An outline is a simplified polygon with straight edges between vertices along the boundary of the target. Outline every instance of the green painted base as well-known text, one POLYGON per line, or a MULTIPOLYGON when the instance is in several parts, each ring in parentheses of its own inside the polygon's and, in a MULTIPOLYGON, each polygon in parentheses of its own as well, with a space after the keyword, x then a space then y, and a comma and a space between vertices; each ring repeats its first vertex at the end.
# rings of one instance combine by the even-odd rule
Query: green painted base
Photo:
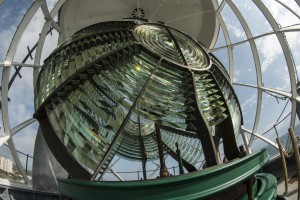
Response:
POLYGON ((277 181, 275 177, 273 175, 264 173, 262 174, 256 174, 255 176, 257 179, 257 181, 260 186, 255 196, 258 200, 267 200, 276 199, 277 195, 277 181))
MULTIPOLYGON (((269 157, 265 149, 239 159, 237 159, 229 163, 213 167, 200 171, 178 176, 174 176, 167 178, 142 181, 112 182, 94 182, 66 179, 59 179, 59 189, 61 193, 74 199, 83 200, 108 199, 161 199, 201 199, 212 198, 217 195, 233 188, 237 185, 241 185, 244 181, 248 179, 261 169, 264 164, 268 161, 269 157)), ((258 174, 253 189, 254 196, 260 199, 271 199, 275 196, 276 198, 276 179, 272 175, 266 174, 258 174)), ((247 196, 243 195, 241 199, 247 199, 247 196)))

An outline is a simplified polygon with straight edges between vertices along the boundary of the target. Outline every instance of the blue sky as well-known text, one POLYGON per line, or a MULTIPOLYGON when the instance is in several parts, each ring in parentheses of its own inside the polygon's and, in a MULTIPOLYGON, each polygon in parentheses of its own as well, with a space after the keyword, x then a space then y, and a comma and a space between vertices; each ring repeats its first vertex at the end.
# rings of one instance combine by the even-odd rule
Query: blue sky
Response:
MULTIPOLYGON (((264 86, 290 92, 289 76, 285 59, 279 43, 275 35, 269 35, 255 40, 261 65, 262 79, 264 86)), ((235 69, 234 76, 234 82, 255 85, 257 85, 256 81, 255 68, 249 43, 249 42, 233 47, 234 58, 234 65, 235 69)), ((253 35, 256 36, 269 32, 272 30, 262 13, 260 13, 252 1, 247 1, 235 0, 236 5, 242 13, 253 35)), ((276 98, 264 93, 263 98, 261 117, 257 132, 262 133, 272 127, 277 120, 287 100, 280 100, 277 102, 276 98)), ((244 116, 244 123, 246 128, 252 128, 255 115, 257 94, 256 89, 235 86, 236 92, 241 103, 244 116)), ((232 43, 243 41, 246 37, 241 25, 238 21, 236 17, 233 17, 233 12, 227 4, 221 13, 227 26, 232 43)), ((270 11, 277 22, 283 27, 300 23, 299 19, 291 14, 283 7, 274 1, 263 1, 270 11)), ((285 34, 292 50, 296 66, 299 68, 299 32, 285 34)), ((227 66, 229 65, 228 56, 225 49, 218 52, 214 52, 219 59, 227 66)), ((285 134, 291 119, 287 118, 277 127, 279 134, 285 134)), ((225 41, 221 31, 216 47, 225 46, 225 41)), ((293 9, 299 13, 299 9, 295 2, 291 1, 284 1, 293 9)), ((275 142, 275 133, 273 129, 266 136, 275 142)), ((289 101, 283 116, 289 113, 291 108, 289 101)), ((264 144, 260 142, 256 142, 255 147, 259 147, 264 144)))
MULTIPOLYGON (((11 100, 9 103, 9 119, 11 128, 12 128, 28 119, 32 118, 34 112, 33 101, 32 72, 32 68, 22 68, 21 72, 22 78, 17 77, 14 82, 9 92, 9 97, 11 100)), ((0 40, 1 44, 0 55, 0 62, 4 61, 8 47, 16 29, 26 11, 28 10, 32 2, 28 0, 18 1, 20 0, 5 0, 0 6, 0 40)), ((44 21, 44 17, 40 8, 33 19, 29 24, 20 42, 19 47, 15 55, 14 62, 21 62, 27 53, 27 46, 32 47, 37 41, 44 21)), ((38 126, 38 122, 36 122, 17 133, 14 137, 14 141, 17 149, 29 155, 33 155, 35 137, 38 126)), ((47 47, 43 50, 42 61, 56 46, 58 33, 53 32, 52 40, 47 38, 45 44, 47 47)), ((30 58, 26 63, 34 63, 30 58)), ((16 71, 12 69, 11 76, 16 71)), ((3 127, 1 124, 1 133, 3 133, 3 127)), ((20 158, 24 162, 25 156, 20 158)), ((50 7, 53 7, 52 3, 50 7)))
MULTIPOLYGON (((290 92, 289 76, 282 50, 275 35, 270 35, 255 40, 258 50, 262 73, 264 86, 290 92)), ((31 117, 34 112, 33 103, 32 74, 32 69, 28 68, 22 68, 22 79, 17 77, 8 95, 12 102, 9 103, 10 123, 12 128, 31 117)), ((0 42, 1 46, 0 53, 0 62, 4 61, 7 50, 12 37, 20 21, 32 2, 28 0, 5 0, 0 6, 0 42)), ((249 42, 233 47, 235 69, 234 74, 234 82, 256 85, 256 76, 253 58, 249 42)), ((267 21, 252 1, 234 0, 233 1, 241 11, 254 37, 272 30, 267 21)), ((283 108, 288 100, 277 100, 264 92, 261 117, 257 132, 261 133, 272 127, 277 120, 283 108)), ((252 129, 254 121, 256 106, 257 93, 256 89, 238 86, 234 86, 242 107, 244 118, 244 124, 247 129, 252 129)), ((27 46, 31 47, 37 42, 44 20, 41 10, 39 10, 26 30, 20 44, 14 60, 16 62, 20 62, 27 53, 27 46)), ((245 33, 230 7, 226 5, 221 13, 227 26, 232 43, 242 41, 246 39, 245 33)), ((282 27, 289 26, 300 23, 300 20, 275 1, 263 0, 274 17, 282 27)), ((32 155, 33 154, 34 138, 38 124, 36 123, 18 133, 14 138, 17 148, 32 155)), ((286 33, 286 34, 297 68, 300 69, 300 34, 297 32, 286 33)), ((47 37, 42 56, 42 61, 55 48, 57 41, 58 34, 53 30, 53 36, 47 37)), ((216 51, 214 53, 228 70, 229 64, 227 49, 216 51)), ((277 128, 281 135, 286 132, 290 122, 290 118, 286 118, 277 128)), ((220 47, 226 45, 222 29, 215 47, 220 47)), ((288 5, 298 13, 300 13, 300 9, 293 0, 288 0, 288 5)), ((265 136, 274 141, 275 141, 274 130, 265 136)), ((259 148, 266 143, 256 140, 254 147, 259 148)), ((291 109, 290 101, 283 115, 284 116, 289 113, 291 109)), ((47 1, 53 8, 53 1, 47 1)), ((29 59, 27 63, 33 63, 29 59)))

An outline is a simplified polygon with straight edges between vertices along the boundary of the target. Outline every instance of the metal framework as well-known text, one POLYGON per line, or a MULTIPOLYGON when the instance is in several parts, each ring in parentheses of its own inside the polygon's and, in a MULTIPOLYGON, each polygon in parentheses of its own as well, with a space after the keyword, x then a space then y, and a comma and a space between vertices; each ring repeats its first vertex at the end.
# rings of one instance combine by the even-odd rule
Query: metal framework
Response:
POLYGON ((239 45, 249 42, 251 40, 256 40, 256 39, 264 37, 269 35, 273 35, 278 33, 289 32, 299 32, 300 30, 299 28, 291 28, 287 29, 284 27, 283 27, 278 31, 273 31, 266 33, 261 34, 257 36, 251 37, 253 38, 247 38, 246 40, 238 41, 240 42, 232 43, 232 44, 219 47, 217 47, 210 50, 213 52, 220 50, 225 49, 231 46, 232 48, 239 45))
MULTIPOLYGON (((253 37, 249 28, 245 20, 239 10, 231 0, 224 0, 220 5, 217 11, 217 16, 221 12, 225 5, 225 1, 229 5, 235 14, 242 26, 247 37, 247 39, 233 44, 230 43, 229 35, 228 32, 223 29, 226 42, 226 46, 216 48, 211 50, 214 51, 220 50, 226 48, 228 49, 229 59, 230 61, 233 47, 244 43, 249 42, 252 52, 256 69, 257 82, 257 86, 249 85, 250 84, 232 83, 236 85, 249 87, 256 88, 258 92, 257 99, 257 106, 253 128, 251 134, 249 142, 244 136, 245 145, 251 147, 253 142, 254 137, 258 137, 263 140, 275 147, 277 145, 273 145, 272 141, 267 138, 256 133, 257 128, 261 111, 262 101, 262 92, 267 91, 287 97, 292 100, 292 111, 291 118, 290 127, 295 127, 296 109, 296 101, 299 101, 299 98, 297 97, 296 90, 295 65, 293 59, 289 46, 285 38, 284 33, 287 32, 298 32, 299 28, 286 29, 279 26, 266 7, 260 0, 252 0, 266 18, 273 30, 272 32, 266 33, 253 37), (254 40, 271 34, 275 34, 279 41, 283 51, 288 67, 289 72, 292 91, 290 93, 277 90, 271 88, 267 88, 263 87, 262 82, 261 66, 259 60, 257 49, 256 45, 254 40)), ((293 10, 283 3, 279 1, 275 1, 283 6, 296 16, 299 17, 293 10)), ((222 27, 222 19, 218 18, 222 27)), ((288 141, 286 148, 290 145, 288 141)), ((248 128, 246 132, 249 133, 248 128)), ((247 129, 243 129, 244 131, 247 129)))
MULTIPOLYGON (((254 40, 249 40, 249 42, 252 52, 255 65, 256 72, 257 78, 257 84, 258 88, 262 87, 262 75, 261 71, 259 58, 258 53, 258 51, 255 43, 254 40)), ((248 39, 253 37, 251 31, 242 15, 238 9, 235 5, 231 0, 226 0, 226 1, 233 11, 237 17, 243 28, 245 32, 248 39)), ((262 96, 262 91, 263 90, 259 89, 257 91, 257 105, 255 119, 254 124, 252 129, 252 133, 254 133, 258 130, 257 129, 260 117, 261 112, 262 96)), ((249 152, 249 146, 252 146, 253 138, 254 138, 254 134, 250 137, 249 145, 247 143, 246 147, 249 152)))
MULTIPOLYGON (((221 47, 216 48, 210 47, 212 52, 227 48, 229 61, 229 74, 232 84, 245 87, 257 89, 257 105, 254 123, 252 129, 242 127, 243 132, 250 134, 250 139, 247 138, 247 134, 242 135, 245 144, 250 152, 254 138, 258 138, 277 148, 277 144, 268 138, 257 133, 257 129, 260 118, 262 106, 262 94, 264 91, 279 95, 291 99, 292 105, 290 123, 290 127, 295 127, 296 111, 296 103, 300 102, 300 98, 297 94, 296 87, 295 65, 289 45, 285 37, 284 33, 289 32, 299 32, 300 28, 294 28, 280 27, 268 9, 261 0, 253 0, 253 2, 265 17, 273 30, 269 32, 257 36, 253 36, 249 27, 240 11, 232 0, 223 0, 215 12, 221 29, 223 30, 226 45, 221 47), (262 80, 261 64, 259 60, 258 51, 254 40, 269 35, 276 35, 282 49, 287 64, 291 87, 291 92, 285 92, 273 88, 263 87, 262 80), (251 49, 256 71, 257 81, 257 85, 253 85, 233 82, 234 72, 234 56, 233 47, 249 42, 251 49), (226 4, 230 7, 241 24, 246 35, 247 39, 236 43, 232 43, 228 30, 221 14, 222 10, 226 4)), ((64 4, 66 0, 59 0, 50 13, 45 0, 36 0, 28 10, 18 27, 12 40, 5 59, 0 65, 3 69, 1 88, 1 108, 3 123, 4 135, 0 137, 0 146, 6 142, 8 143, 11 152, 17 166, 24 179, 26 184, 30 185, 30 182, 22 166, 17 154, 13 139, 13 135, 37 120, 33 118, 25 121, 13 128, 10 127, 8 108, 9 104, 8 93, 10 86, 14 79, 10 79, 11 72, 11 68, 17 66, 15 76, 21 76, 20 71, 21 67, 28 67, 33 68, 33 85, 35 86, 41 66, 41 56, 46 36, 52 28, 61 34, 63 30, 54 19, 60 9, 64 4), (41 8, 46 20, 42 29, 40 35, 37 45, 29 51, 27 58, 30 57, 32 52, 36 47, 36 52, 34 58, 34 64, 25 64, 26 60, 22 63, 14 61, 14 56, 19 45, 22 36, 27 26, 39 8, 41 8)), ((277 3, 284 7, 298 18, 300 18, 300 16, 282 1, 276 0, 277 3)), ((167 2, 163 0, 154 11, 151 15, 150 19, 154 17, 162 5, 167 2)), ((216 42, 218 34, 215 35, 213 44, 216 42)), ((122 180, 112 169, 109 170, 122 180)), ((290 148, 290 143, 287 143, 286 149, 290 148)), ((300 7, 300 0, 295 1, 300 7)), ((125 15, 116 9, 121 16, 125 15)), ((178 20, 174 18, 173 20, 178 20)))
MULTIPOLYGON (((3 124, 4 134, 3 139, 1 136, 1 143, 7 140, 11 153, 18 168, 26 184, 29 185, 31 184, 22 166, 16 151, 12 136, 12 130, 10 126, 8 114, 8 97, 9 81, 11 69, 11 63, 13 63, 14 56, 18 47, 18 45, 25 30, 27 26, 31 20, 34 15, 41 6, 46 4, 46 1, 40 0, 36 0, 32 5, 25 15, 17 29, 11 43, 9 48, 4 62, 7 67, 3 68, 2 78, 1 91, 1 102, 2 106, 1 113, 2 111, 3 124)), ((44 11, 48 10, 47 5, 44 9, 44 11)), ((45 20, 53 20, 49 18, 45 20)), ((34 121, 30 121, 31 124, 34 121)), ((21 127, 24 128, 25 126, 21 127)))

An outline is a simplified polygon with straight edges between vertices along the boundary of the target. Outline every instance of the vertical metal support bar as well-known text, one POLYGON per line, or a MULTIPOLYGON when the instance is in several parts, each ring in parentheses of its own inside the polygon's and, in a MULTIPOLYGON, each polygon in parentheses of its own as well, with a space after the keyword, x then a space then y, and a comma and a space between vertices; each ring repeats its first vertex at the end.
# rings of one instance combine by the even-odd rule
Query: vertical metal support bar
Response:
POLYGON ((29 155, 27 153, 26 158, 26 168, 25 171, 27 175, 28 169, 28 159, 29 155))
POLYGON ((227 3, 223 0, 218 9, 216 12, 216 16, 221 27, 223 31, 223 32, 227 47, 229 62, 229 74, 231 82, 231 85, 234 79, 234 67, 233 52, 233 48, 229 34, 228 30, 223 19, 223 18, 220 13, 223 9, 226 4, 227 3))
POLYGON ((163 150, 163 146, 161 138, 160 128, 158 124, 155 124, 156 137, 158 146, 160 162, 160 177, 165 177, 169 176, 169 173, 166 167, 164 157, 163 150))
POLYGON ((175 167, 173 165, 173 175, 175 175, 175 167))
POLYGON ((140 116, 138 116, 138 121, 139 135, 139 137, 140 135, 139 140, 143 158, 142 163, 143 176, 144 180, 147 180, 146 166, 147 158, 144 142, 142 137, 141 128, 140 120, 140 116))
POLYGON ((247 188, 247 192, 248 198, 250 200, 254 200, 253 189, 253 184, 255 180, 254 176, 252 176, 247 180, 245 182, 247 188))
MULTIPOLYGON (((59 33, 62 33, 63 30, 59 27, 57 23, 55 23, 53 19, 63 5, 65 1, 66 0, 59 0, 54 7, 50 14, 46 4, 46 2, 42 4, 41 8, 46 20, 46 22, 45 22, 41 32, 40 35, 38 43, 36 45, 36 51, 34 60, 34 64, 38 64, 39 65, 40 63, 42 52, 44 45, 45 40, 48 33, 52 33, 51 32, 54 27, 59 33), (51 25, 52 23, 52 27, 51 25)), ((38 76, 39 72, 39 69, 34 69, 33 72, 33 83, 34 89, 35 89, 38 76)))
POLYGON ((184 171, 182 161, 181 153, 177 142, 175 144, 177 149, 176 150, 177 155, 178 159, 179 169, 179 174, 184 174, 184 171))
POLYGON ((298 177, 298 198, 296 199, 300 200, 300 187, 299 183, 300 179, 300 163, 299 152, 297 143, 295 137, 294 132, 295 131, 291 128, 288 129, 289 134, 292 144, 294 150, 294 154, 296 162, 298 177))
POLYGON ((147 176, 146 167, 146 160, 143 160, 142 163, 143 176, 144 180, 147 180, 147 176))
POLYGON ((106 159, 107 159, 113 148, 113 147, 117 140, 119 138, 125 127, 130 118, 133 111, 136 107, 138 101, 144 92, 152 77, 159 65, 161 61, 161 59, 160 59, 154 69, 145 83, 140 91, 133 104, 129 110, 126 116, 112 141, 103 158, 95 170, 91 178, 91 181, 95 181, 95 179, 103 166, 106 159))
POLYGON ((247 154, 251 154, 252 152, 252 150, 249 145, 249 140, 247 136, 246 132, 243 128, 242 126, 241 131, 241 133, 244 144, 244 145, 246 148, 247 154))
POLYGON ((190 97, 195 101, 194 103, 190 105, 194 110, 193 115, 195 116, 196 120, 193 125, 196 126, 196 134, 198 135, 201 142, 206 162, 206 163, 208 167, 216 165, 221 164, 221 162, 217 154, 217 149, 211 132, 211 128, 208 123, 208 122, 204 116, 203 112, 198 108, 200 108, 199 103, 197 97, 196 81, 195 80, 194 71, 190 71, 190 77, 192 80, 191 86, 192 86, 191 92, 194 94, 190 97))
POLYGON ((281 158, 284 175, 285 185, 285 195, 288 191, 288 174, 287 170, 285 157, 284 155, 282 146, 278 137, 277 136, 276 141, 278 145, 281 158))
MULTIPOLYGON (((259 89, 257 91, 257 106, 256 111, 255 118, 252 131, 254 134, 257 130, 259 119, 261 114, 262 100, 262 92, 261 87, 263 86, 262 81, 262 77, 261 66, 258 53, 257 47, 254 40, 250 39, 254 37, 253 36, 249 27, 246 21, 241 13, 235 4, 232 0, 226 0, 227 3, 231 8, 235 14, 242 26, 244 30, 248 40, 251 48, 256 71, 257 79, 257 85, 259 89)), ((250 138, 250 140, 247 146, 252 146, 254 135, 252 134, 250 138)))

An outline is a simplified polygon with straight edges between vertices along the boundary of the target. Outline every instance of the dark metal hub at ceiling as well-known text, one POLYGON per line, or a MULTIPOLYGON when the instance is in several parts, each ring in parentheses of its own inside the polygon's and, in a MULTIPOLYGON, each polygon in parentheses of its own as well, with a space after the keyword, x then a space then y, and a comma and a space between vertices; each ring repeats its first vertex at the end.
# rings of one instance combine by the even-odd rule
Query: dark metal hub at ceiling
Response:
POLYGON ((131 17, 134 18, 139 18, 137 19, 145 18, 145 10, 143 8, 139 7, 134 7, 131 12, 131 17))

